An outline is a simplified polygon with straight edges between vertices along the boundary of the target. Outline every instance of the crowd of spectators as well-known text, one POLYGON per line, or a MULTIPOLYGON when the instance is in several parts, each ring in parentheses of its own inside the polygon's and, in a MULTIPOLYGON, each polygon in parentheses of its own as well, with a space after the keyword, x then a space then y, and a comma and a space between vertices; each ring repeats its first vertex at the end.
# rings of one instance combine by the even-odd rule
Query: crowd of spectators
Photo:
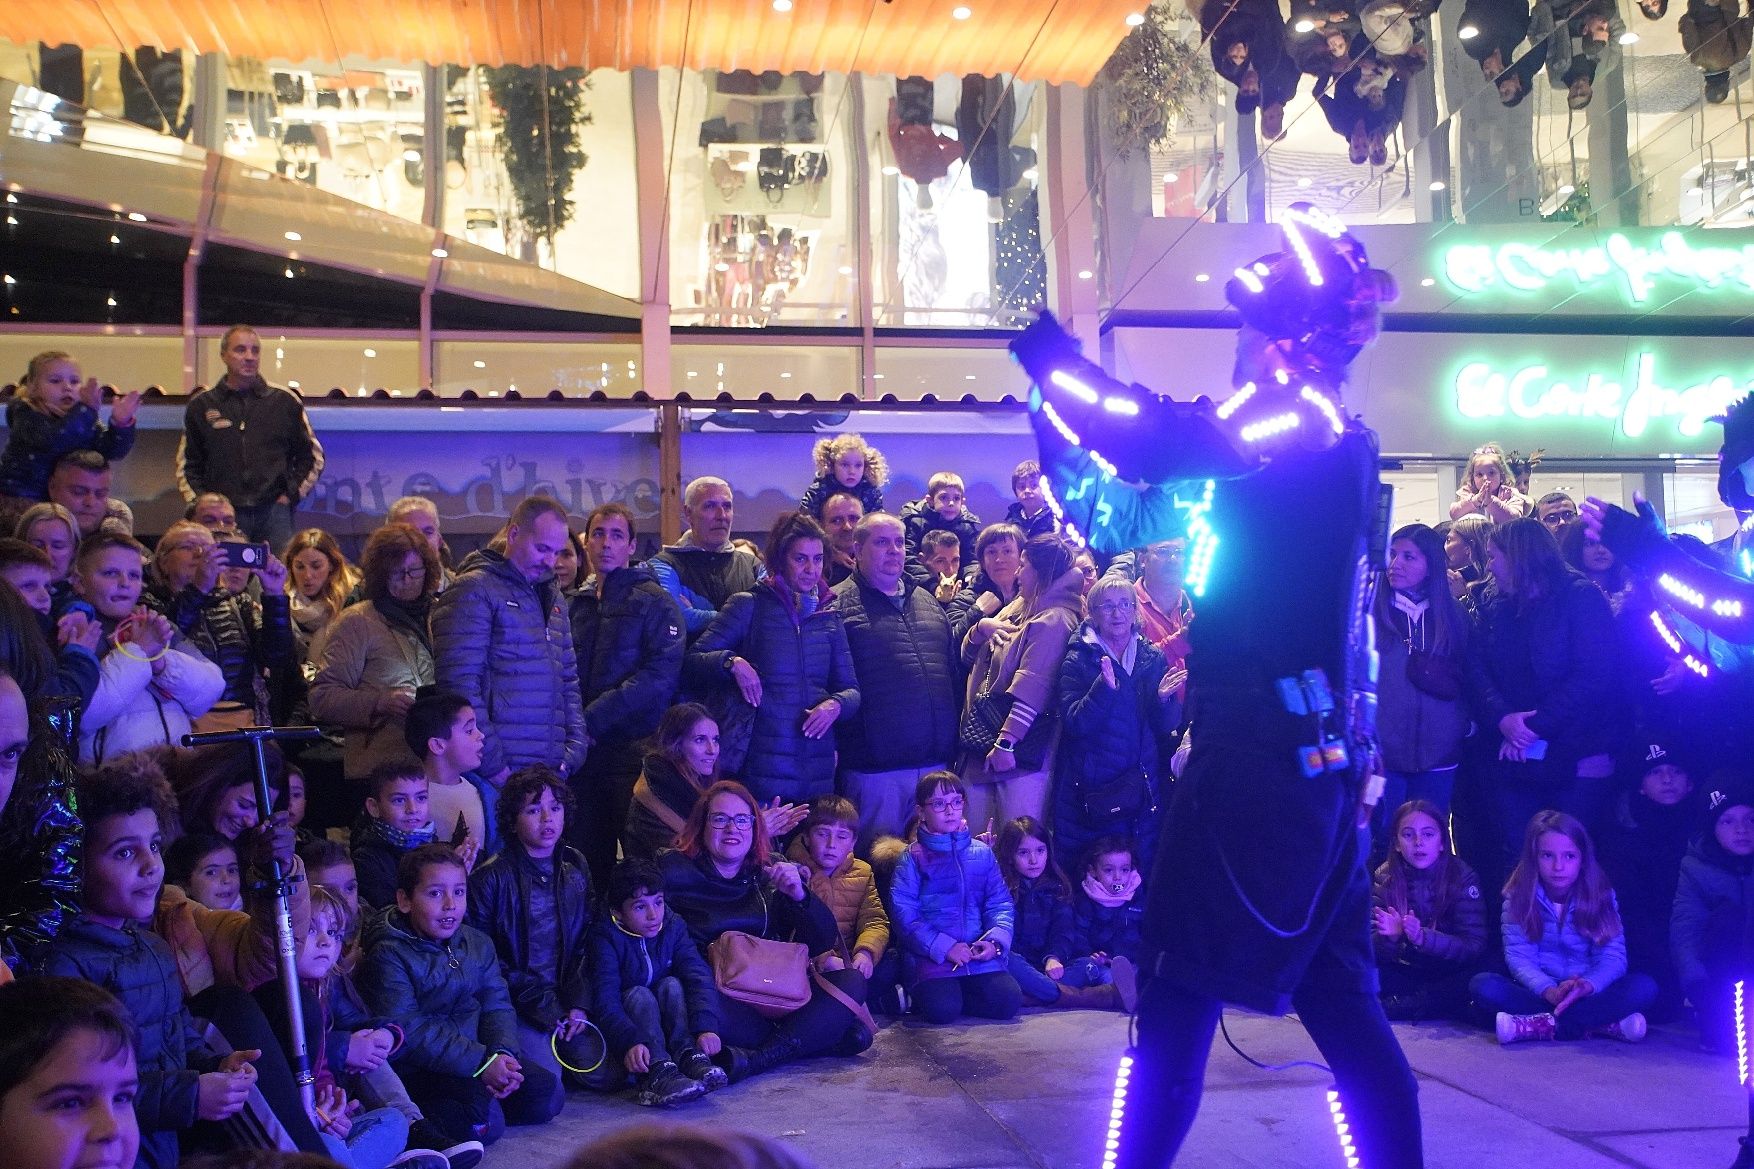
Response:
MULTIPOLYGON (((924 497, 888 511, 885 459, 855 434, 823 440, 805 496, 754 551, 735 540, 733 488, 714 476, 686 485, 684 536, 639 565, 635 514, 616 502, 575 518, 545 496, 520 501, 497 536, 453 567, 435 503, 398 499, 354 566, 329 534, 291 522, 321 468, 320 447, 295 396, 260 381, 252 330, 226 335, 226 379, 191 403, 180 467, 189 509, 148 551, 108 495, 109 461, 128 453, 134 402, 101 412, 64 353, 33 361, 1 464, 11 521, 0 550, 0 823, 16 873, 34 864, 51 761, 27 749, 29 720, 59 703, 75 711, 80 889, 63 921, 32 916, 24 879, 0 885, 7 1002, 42 1016, 36 1049, 0 1042, 0 1145, 49 1138, 11 1129, 9 1094, 49 1059, 83 1060, 130 1102, 77 1140, 124 1142, 122 1162, 169 1169, 191 1151, 278 1144, 358 1168, 471 1166, 507 1125, 550 1121, 570 1091, 627 1092, 641 1105, 676 1105, 800 1058, 853 1058, 871 1045, 877 1016, 1010 1018, 1023 1007, 1132 1010, 1146 873, 1198 716, 1187 634, 1198 613, 1183 580, 1186 540, 1170 537, 1101 565, 1060 534, 1033 461, 1017 464, 1007 518, 983 525, 954 471, 930 472, 924 497), (295 1086, 269 870, 291 871, 290 924, 318 1093, 308 1109, 295 1086), (180 747, 183 732, 308 720, 326 737, 268 757, 271 806, 260 806, 246 746, 180 747), (799 957, 769 1000, 742 975, 785 952, 799 957)), ((1575 501, 1518 487, 1498 447, 1475 451, 1447 523, 1393 531, 1374 604, 1386 794, 1375 813, 1375 936, 1386 1010, 1393 1019, 1475 1018, 1504 1042, 1602 1035, 1629 1041, 1691 1009, 1704 1045, 1733 1052, 1727 997, 1750 951, 1754 858, 1746 699, 1735 676, 1700 677, 1649 633, 1650 596, 1580 525, 1575 501)))

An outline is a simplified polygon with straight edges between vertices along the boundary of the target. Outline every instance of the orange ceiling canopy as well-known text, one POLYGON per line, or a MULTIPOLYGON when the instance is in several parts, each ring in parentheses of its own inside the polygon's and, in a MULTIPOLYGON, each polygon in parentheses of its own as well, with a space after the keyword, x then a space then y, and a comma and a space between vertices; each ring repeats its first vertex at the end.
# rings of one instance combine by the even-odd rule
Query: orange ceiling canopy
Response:
POLYGON ((368 0, 62 0, 58 3, 0 3, 0 37, 14 42, 179 49, 258 58, 337 62, 348 57, 411 63, 606 67, 620 70, 659 67, 937 75, 1014 73, 1024 80, 1088 85, 1128 30, 1128 16, 1142 12, 1148 0, 368 0))

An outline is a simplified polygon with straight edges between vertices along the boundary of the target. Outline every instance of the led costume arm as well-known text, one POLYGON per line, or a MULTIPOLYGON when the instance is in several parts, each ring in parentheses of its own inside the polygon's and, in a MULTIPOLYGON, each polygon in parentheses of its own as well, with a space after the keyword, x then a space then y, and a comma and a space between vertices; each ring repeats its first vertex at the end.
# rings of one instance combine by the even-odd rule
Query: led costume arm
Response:
POLYGON ((1754 645, 1754 582, 1706 563, 1671 542, 1649 501, 1640 501, 1638 516, 1617 507, 1608 508, 1602 522, 1602 539, 1619 557, 1646 578, 1655 597, 1705 631, 1741 645, 1754 645))

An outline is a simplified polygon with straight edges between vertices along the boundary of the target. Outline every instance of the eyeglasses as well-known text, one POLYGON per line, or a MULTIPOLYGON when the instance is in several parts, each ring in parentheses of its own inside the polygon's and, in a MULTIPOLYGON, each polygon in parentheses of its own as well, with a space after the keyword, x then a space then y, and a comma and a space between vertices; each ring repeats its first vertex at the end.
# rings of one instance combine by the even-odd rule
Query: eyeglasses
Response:
POLYGON ((1578 512, 1566 510, 1550 512, 1542 517, 1542 522, 1548 526, 1556 528, 1576 520, 1580 517, 1578 512))
POLYGON ((1130 613, 1134 611, 1134 604, 1129 601, 1104 602, 1095 606, 1094 610, 1099 613, 1130 613))
POLYGON ((746 813, 736 814, 714 813, 707 816, 707 822, 710 827, 716 830, 722 830, 733 827, 740 829, 749 829, 754 825, 755 819, 753 815, 746 813))
POLYGON ((401 581, 410 582, 422 580, 426 577, 426 570, 423 565, 409 569, 397 569, 390 572, 388 577, 392 581, 401 581))
POLYGON ((961 796, 945 798, 934 798, 928 801, 925 806, 934 812, 959 811, 964 810, 965 802, 961 796))

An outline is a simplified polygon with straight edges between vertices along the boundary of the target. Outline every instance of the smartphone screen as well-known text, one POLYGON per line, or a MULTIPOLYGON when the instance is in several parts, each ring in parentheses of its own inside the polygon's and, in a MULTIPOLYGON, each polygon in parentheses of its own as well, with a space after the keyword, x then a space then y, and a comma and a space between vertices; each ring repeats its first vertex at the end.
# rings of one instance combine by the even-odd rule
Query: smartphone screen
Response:
POLYGON ((221 541, 217 545, 222 563, 231 568, 244 568, 259 570, 266 565, 269 552, 268 545, 231 541, 221 541))

